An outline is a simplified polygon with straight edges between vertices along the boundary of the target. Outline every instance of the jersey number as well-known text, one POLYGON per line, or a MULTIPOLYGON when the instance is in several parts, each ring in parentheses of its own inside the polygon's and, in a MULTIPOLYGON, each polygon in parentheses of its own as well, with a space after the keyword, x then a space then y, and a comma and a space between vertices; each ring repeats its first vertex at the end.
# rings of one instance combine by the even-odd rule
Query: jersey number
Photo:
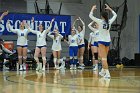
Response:
POLYGON ((107 29, 107 24, 103 24, 103 29, 107 29))
POLYGON ((71 40, 71 43, 74 43, 75 41, 76 40, 71 40))
POLYGON ((21 36, 24 36, 24 33, 21 33, 21 36))

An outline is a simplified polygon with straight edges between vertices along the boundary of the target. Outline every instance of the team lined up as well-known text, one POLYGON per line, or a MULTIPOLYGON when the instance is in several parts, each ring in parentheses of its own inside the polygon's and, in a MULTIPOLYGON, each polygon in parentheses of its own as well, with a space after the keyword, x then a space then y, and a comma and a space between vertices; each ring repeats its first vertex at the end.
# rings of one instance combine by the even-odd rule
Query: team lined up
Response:
MULTIPOLYGON (((54 59, 53 59, 55 67, 55 69, 59 68, 60 59, 61 49, 62 51, 61 44, 61 39, 64 37, 59 33, 58 29, 54 29, 54 31, 51 31, 52 23, 53 23, 55 19, 52 19, 50 23, 50 27, 45 30, 43 30, 43 27, 41 23, 39 26, 39 31, 36 31, 32 29, 32 24, 31 26, 31 27, 24 21, 20 23, 20 28, 18 29, 13 29, 9 21, 7 23, 9 28, 11 32, 16 33, 18 37, 17 41, 18 61, 20 68, 19 70, 26 70, 26 65, 25 65, 27 57, 27 45, 28 47, 27 40, 27 36, 29 32, 33 32, 32 33, 37 35, 36 47, 35 50, 34 59, 35 59, 37 63, 37 67, 36 70, 40 70, 41 67, 40 66, 39 60, 38 58, 41 51, 41 55, 42 53, 43 66, 42 70, 45 70, 46 60, 47 45, 46 40, 46 35, 53 39, 53 43, 52 47, 53 55, 54 59), (22 65, 22 61, 23 59, 23 63, 22 65), (26 27, 27 29, 24 28, 26 27)), ((111 42, 110 33, 109 31, 111 27, 111 25, 114 21, 116 19, 117 15, 107 4, 105 4, 106 8, 104 9, 111 11, 113 15, 114 16, 110 19, 108 18, 108 14, 106 11, 101 13, 101 20, 92 15, 94 15, 94 10, 96 9, 96 5, 93 5, 93 6, 89 14, 89 16, 92 20, 92 21, 88 26, 91 30, 92 31, 90 34, 89 38, 88 49, 91 48, 93 57, 92 56, 93 62, 93 70, 97 70, 98 66, 98 57, 100 57, 102 62, 102 69, 100 73, 99 72, 100 75, 105 77, 110 78, 110 74, 108 68, 107 60, 107 56, 109 48, 110 42, 111 42)), ((71 29, 71 35, 68 36, 68 42, 67 40, 63 40, 68 43, 69 47, 70 65, 70 69, 75 69, 77 68, 76 65, 79 60, 79 64, 80 62, 79 68, 83 69, 84 67, 83 61, 83 57, 85 49, 84 37, 85 33, 85 24, 79 16, 79 18, 75 20, 71 29), (82 24, 82 26, 79 25, 77 29, 75 26, 75 24, 79 19, 82 24)), ((7 15, 4 12, 0 18, 2 19, 4 15, 7 15)), ((32 19, 32 23, 34 22, 34 19, 32 19)))

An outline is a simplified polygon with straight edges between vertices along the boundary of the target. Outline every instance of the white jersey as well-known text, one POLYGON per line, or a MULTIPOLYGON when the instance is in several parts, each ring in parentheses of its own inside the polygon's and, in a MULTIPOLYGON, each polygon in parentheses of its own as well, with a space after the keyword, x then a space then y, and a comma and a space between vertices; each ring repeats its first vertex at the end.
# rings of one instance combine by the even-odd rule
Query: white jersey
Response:
POLYGON ((92 31, 89 36, 89 40, 87 41, 91 44, 94 44, 94 39, 95 35, 92 31))
POLYGON ((17 34, 18 38, 17 41, 17 45, 19 45, 23 46, 28 45, 27 40, 27 36, 29 32, 28 29, 21 30, 19 29, 13 29, 10 25, 10 31, 12 31, 12 32, 17 34))
POLYGON ((42 46, 47 45, 46 40, 46 38, 47 30, 44 30, 43 32, 32 30, 30 29, 31 32, 37 35, 36 47, 37 46, 42 46))
POLYGON ((77 29, 76 32, 77 36, 78 34, 79 39, 80 39, 78 43, 79 43, 79 45, 85 44, 84 40, 85 32, 85 26, 83 26, 83 30, 80 32, 79 33, 77 29))
POLYGON ((99 40, 98 41, 110 42, 111 40, 111 39, 109 31, 111 27, 111 25, 115 20, 117 16, 117 15, 113 10, 112 12, 113 16, 110 20, 109 18, 109 28, 107 31, 107 25, 105 21, 97 18, 93 16, 93 12, 90 12, 89 17, 99 25, 99 29, 98 27, 99 33, 99 40))
POLYGON ((78 46, 78 35, 76 33, 74 36, 70 35, 68 36, 69 46, 78 46))
POLYGON ((58 51, 62 50, 61 45, 61 39, 64 37, 60 34, 56 37, 53 36, 55 35, 51 35, 51 31, 49 34, 48 32, 48 36, 53 39, 53 43, 52 48, 53 51, 58 51))

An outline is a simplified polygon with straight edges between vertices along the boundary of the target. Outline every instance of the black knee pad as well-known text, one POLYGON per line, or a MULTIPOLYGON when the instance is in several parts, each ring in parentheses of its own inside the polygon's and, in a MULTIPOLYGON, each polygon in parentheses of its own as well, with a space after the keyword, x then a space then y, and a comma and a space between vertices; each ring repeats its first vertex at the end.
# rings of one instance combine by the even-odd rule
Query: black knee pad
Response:
POLYGON ((94 53, 95 60, 98 60, 98 53, 94 53))

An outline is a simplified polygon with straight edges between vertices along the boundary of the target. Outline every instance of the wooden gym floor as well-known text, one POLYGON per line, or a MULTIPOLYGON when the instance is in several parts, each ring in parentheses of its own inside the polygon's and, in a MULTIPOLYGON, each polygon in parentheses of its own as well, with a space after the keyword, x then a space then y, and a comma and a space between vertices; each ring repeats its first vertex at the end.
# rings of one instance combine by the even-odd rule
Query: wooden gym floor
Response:
POLYGON ((46 70, 45 72, 39 71, 40 72, 32 71, 1 71, 0 74, 0 93, 140 93, 140 68, 122 68, 124 69, 111 68, 110 71, 112 77, 110 78, 112 79, 105 79, 99 76, 97 70, 95 73, 92 69, 78 70, 46 70))

